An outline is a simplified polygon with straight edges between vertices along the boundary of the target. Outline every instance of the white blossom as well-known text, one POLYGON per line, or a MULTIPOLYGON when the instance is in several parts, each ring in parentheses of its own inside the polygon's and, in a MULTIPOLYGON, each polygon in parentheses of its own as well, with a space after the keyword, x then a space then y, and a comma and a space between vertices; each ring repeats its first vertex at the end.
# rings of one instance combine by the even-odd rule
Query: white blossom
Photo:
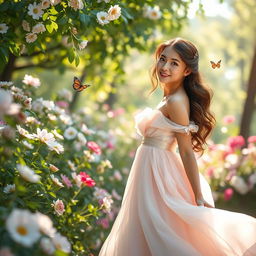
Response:
POLYGON ((15 184, 8 184, 4 187, 3 192, 7 194, 8 194, 12 192, 14 192, 16 187, 15 188, 15 184))
MULTIPOLYGON (((40 80, 38 79, 40 78, 36 78, 30 75, 25 74, 24 79, 22 81, 23 83, 32 87, 35 87, 36 88, 40 86, 41 84, 40 80)), ((38 23, 37 25, 39 25, 38 23)))
POLYGON ((37 19, 38 20, 41 16, 42 18, 43 12, 40 4, 37 4, 35 1, 33 4, 29 4, 28 7, 28 13, 31 17, 32 16, 33 19, 37 19))
POLYGON ((39 227, 35 216, 27 210, 15 209, 14 209, 8 217, 6 223, 6 227, 9 233, 13 240, 23 245, 23 246, 30 247, 38 240, 40 236, 39 227))
POLYGON ((60 3, 62 1, 60 0, 50 0, 52 5, 56 5, 60 3))
POLYGON ((32 32, 34 33, 38 33, 36 34, 41 33, 42 33, 46 31, 45 26, 41 23, 36 24, 34 27, 33 25, 32 32))
POLYGON ((240 177, 236 175, 232 176, 232 177, 230 181, 230 183, 234 188, 235 190, 241 194, 245 194, 247 193, 249 189, 247 185, 243 179, 243 178, 240 177))
POLYGON ((99 23, 99 24, 104 25, 109 23, 108 17, 108 13, 103 11, 101 11, 97 13, 97 19, 99 23))
POLYGON ((7 33, 8 28, 9 28, 5 23, 1 23, 0 26, 0 33, 3 34, 7 33))
POLYGON ((58 96, 65 99, 66 100, 70 102, 71 102, 71 101, 73 97, 73 95, 71 91, 64 88, 62 89, 58 92, 58 96))
POLYGON ((29 166, 17 164, 17 169, 22 177, 24 179, 29 182, 34 183, 35 183, 39 182, 41 177, 39 175, 35 174, 33 170, 28 167, 29 166))
POLYGON ((38 225, 41 232, 46 235, 50 237, 54 237, 52 236, 56 233, 56 229, 53 227, 53 223, 51 219, 46 215, 39 212, 36 212, 35 214, 38 225))
POLYGON ((42 130, 39 128, 37 128, 37 134, 33 134, 35 138, 37 138, 43 143, 47 144, 51 143, 55 141, 54 135, 52 133, 48 133, 46 129, 42 129, 42 130))
POLYGON ((111 206, 113 202, 113 200, 112 200, 111 196, 107 196, 103 198, 102 201, 103 201, 102 204, 104 208, 107 212, 110 212, 111 210, 111 206))
POLYGON ((22 142, 26 148, 27 147, 29 149, 33 149, 34 147, 34 146, 26 141, 22 141, 22 142))
POLYGON ((64 137, 69 140, 70 140, 74 139, 77 135, 78 132, 77 131, 74 127, 68 127, 64 132, 64 137))
POLYGON ((64 186, 59 180, 59 179, 52 174, 50 176, 54 184, 60 187, 64 187, 64 186))
POLYGON ((116 5, 112 6, 112 4, 108 11, 108 20, 115 20, 119 18, 121 14, 121 7, 120 9, 119 5, 116 5))
POLYGON ((88 41, 86 40, 83 41, 78 44, 80 45, 78 45, 80 50, 83 50, 87 45, 88 41))
POLYGON ((83 1, 81 0, 69 0, 69 3, 68 3, 70 7, 74 9, 74 10, 83 9, 84 7, 83 1))
POLYGON ((58 233, 56 233, 54 237, 53 236, 52 241, 56 248, 64 252, 69 253, 71 252, 71 246, 69 242, 66 237, 65 237, 58 233))
POLYGON ((55 253, 55 248, 52 242, 49 238, 45 237, 43 237, 40 241, 40 246, 45 253, 49 255, 53 255, 54 251, 55 253))
POLYGON ((159 7, 160 6, 155 6, 153 7, 149 6, 145 6, 144 9, 144 17, 146 17, 150 19, 155 20, 160 19, 162 15, 162 13, 159 7))
POLYGON ((78 131, 77 137, 80 143, 81 141, 82 145, 85 145, 87 141, 87 140, 83 134, 79 132, 78 131))
POLYGON ((57 153, 59 154, 63 152, 64 152, 64 147, 59 143, 55 141, 51 142, 48 142, 47 145, 52 152, 53 150, 57 153))
POLYGON ((33 134, 30 134, 27 130, 23 128, 19 125, 16 125, 18 131, 20 135, 29 139, 34 139, 35 138, 33 134))
POLYGON ((26 36, 26 42, 29 43, 33 43, 35 40, 36 42, 37 36, 35 33, 27 33, 26 36))

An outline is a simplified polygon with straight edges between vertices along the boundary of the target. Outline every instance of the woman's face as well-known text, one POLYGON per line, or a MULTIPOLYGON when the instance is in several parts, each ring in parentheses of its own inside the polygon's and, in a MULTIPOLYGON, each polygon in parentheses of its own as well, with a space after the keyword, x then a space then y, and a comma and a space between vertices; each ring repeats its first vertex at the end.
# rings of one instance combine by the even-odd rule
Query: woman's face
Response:
POLYGON ((182 82, 185 76, 189 74, 189 70, 186 67, 186 65, 172 47, 173 46, 167 46, 162 52, 159 57, 158 59, 157 66, 157 74, 160 82, 164 84, 176 84, 182 82))

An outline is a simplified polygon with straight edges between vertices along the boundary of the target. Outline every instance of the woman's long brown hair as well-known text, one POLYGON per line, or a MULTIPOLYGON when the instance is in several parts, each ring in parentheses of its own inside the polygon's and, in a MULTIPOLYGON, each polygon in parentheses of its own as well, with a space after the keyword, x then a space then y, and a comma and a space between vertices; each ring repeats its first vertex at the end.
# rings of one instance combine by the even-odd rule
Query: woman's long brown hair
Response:
POLYGON ((192 71, 189 75, 185 77, 183 86, 189 99, 190 105, 190 114, 189 118, 195 122, 199 127, 198 131, 195 133, 191 133, 193 150, 196 152, 201 152, 201 157, 205 149, 203 145, 208 145, 206 140, 215 126, 216 120, 214 116, 210 110, 210 105, 213 94, 212 90, 205 84, 203 83, 201 75, 200 75, 198 66, 199 56, 198 52, 195 46, 189 41, 179 37, 169 40, 158 45, 154 54, 156 63, 152 67, 150 75, 152 84, 152 88, 149 93, 150 94, 155 90, 156 90, 159 85, 163 88, 163 85, 159 81, 157 74, 156 66, 160 55, 164 49, 168 46, 172 46, 174 50, 178 53, 180 57, 184 62, 192 71))

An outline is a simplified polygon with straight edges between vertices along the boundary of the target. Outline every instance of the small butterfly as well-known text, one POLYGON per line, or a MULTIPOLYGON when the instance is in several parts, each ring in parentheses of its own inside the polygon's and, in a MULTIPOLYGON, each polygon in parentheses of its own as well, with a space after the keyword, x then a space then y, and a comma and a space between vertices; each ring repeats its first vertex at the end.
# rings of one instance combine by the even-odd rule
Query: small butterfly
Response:
POLYGON ((89 87, 91 85, 87 84, 83 85, 80 80, 76 77, 74 77, 73 87, 75 91, 80 92, 89 87))
POLYGON ((217 68, 221 68, 220 67, 221 60, 220 60, 216 63, 215 63, 212 61, 210 61, 211 64, 213 69, 217 68))

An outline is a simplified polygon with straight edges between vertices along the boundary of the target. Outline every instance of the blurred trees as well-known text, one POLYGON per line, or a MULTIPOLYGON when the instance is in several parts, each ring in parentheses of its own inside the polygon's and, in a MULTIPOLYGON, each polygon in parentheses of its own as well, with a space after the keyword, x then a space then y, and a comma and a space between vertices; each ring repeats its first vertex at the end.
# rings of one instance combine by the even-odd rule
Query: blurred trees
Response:
MULTIPOLYGON (((0 10, 2 30, 0 34, 0 80, 11 80, 14 71, 36 67, 52 70, 56 68, 63 73, 67 68, 72 70, 91 82, 99 90, 105 82, 104 77, 110 73, 119 75, 123 74, 123 61, 128 54, 133 47, 143 52, 155 39, 154 35, 156 30, 164 31, 170 33, 181 28, 185 20, 190 2, 175 0, 171 2, 163 0, 157 2, 158 6, 154 6, 154 1, 145 0, 123 1, 117 5, 112 1, 107 0, 97 1, 69 0, 61 1, 57 0, 27 1, 8 1, 0 0, 0 10), (115 17, 108 21, 111 10, 115 17), (41 25, 41 30, 37 30, 41 25)), ((112 85, 117 76, 113 76, 112 80, 108 81, 108 93, 112 92, 112 85)))

